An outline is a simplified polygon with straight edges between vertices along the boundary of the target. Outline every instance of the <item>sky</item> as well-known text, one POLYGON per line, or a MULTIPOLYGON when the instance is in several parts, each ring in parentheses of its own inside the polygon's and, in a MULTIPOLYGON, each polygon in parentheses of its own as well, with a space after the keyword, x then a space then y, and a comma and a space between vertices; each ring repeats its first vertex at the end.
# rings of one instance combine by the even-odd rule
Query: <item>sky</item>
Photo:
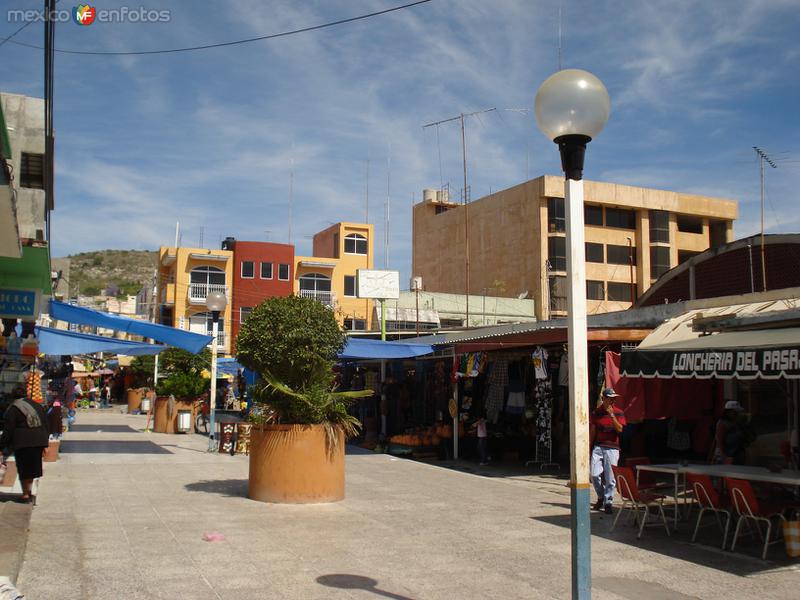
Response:
MULTIPOLYGON (((100 249, 150 249, 173 244, 178 220, 183 245, 215 248, 226 235, 245 240, 288 242, 290 233, 298 255, 310 255, 312 234, 338 221, 365 221, 376 224, 375 266, 400 269, 402 282, 411 274, 411 207, 424 189, 448 185, 456 198, 462 187, 460 130, 457 121, 423 130, 424 124, 487 108, 495 111, 466 119, 468 183, 472 200, 541 175, 561 173, 557 149, 537 128, 531 109, 538 85, 559 68, 583 68, 603 79, 613 108, 607 128, 588 146, 585 178, 729 198, 740 201, 735 238, 757 233, 760 225, 759 166, 752 146, 760 146, 776 161, 777 168, 766 167, 766 232, 800 232, 797 191, 800 187, 800 0, 717 0, 660 2, 627 0, 433 0, 415 7, 335 27, 265 41, 194 52, 137 56, 91 56, 58 53, 55 62, 56 200, 51 236, 54 257, 100 249), (384 255, 384 217, 388 203, 390 251, 384 255)), ((95 3, 97 10, 123 7, 169 11, 168 22, 57 24, 56 48, 71 50, 140 51, 219 43, 307 27, 401 5, 404 0, 241 0, 225 4, 184 0, 160 4, 136 1, 95 3)), ((8 42, 0 46, 0 91, 43 96, 42 51, 8 42)), ((39 0, 11 0, 0 7, 0 38, 21 27, 9 20, 8 9, 39 9, 39 0)), ((34 22, 12 40, 41 45, 43 25, 34 22)), ((73 4, 63 0, 57 8, 71 12, 73 4)))

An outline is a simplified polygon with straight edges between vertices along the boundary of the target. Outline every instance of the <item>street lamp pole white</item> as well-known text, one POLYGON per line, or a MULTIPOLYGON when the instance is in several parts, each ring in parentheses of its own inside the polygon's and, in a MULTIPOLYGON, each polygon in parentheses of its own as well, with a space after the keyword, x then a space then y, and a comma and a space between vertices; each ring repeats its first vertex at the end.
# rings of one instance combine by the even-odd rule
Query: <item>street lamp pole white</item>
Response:
POLYGON ((208 294, 206 298, 206 307, 211 311, 212 315, 211 370, 210 395, 209 438, 208 451, 213 452, 217 451, 215 435, 216 431, 215 424, 216 391, 217 373, 217 345, 219 314, 225 310, 227 303, 227 299, 224 293, 215 291, 208 294))
POLYGON ((571 481, 572 593, 573 599, 588 600, 591 596, 590 500, 589 457, 590 449, 589 430, 588 357, 584 229, 584 206, 582 172, 586 145, 604 128, 610 113, 610 101, 606 88, 596 76, 583 70, 567 69, 553 74, 540 86, 535 99, 535 113, 538 126, 546 136, 558 144, 565 176, 565 206, 568 284, 568 321, 570 428, 571 481))

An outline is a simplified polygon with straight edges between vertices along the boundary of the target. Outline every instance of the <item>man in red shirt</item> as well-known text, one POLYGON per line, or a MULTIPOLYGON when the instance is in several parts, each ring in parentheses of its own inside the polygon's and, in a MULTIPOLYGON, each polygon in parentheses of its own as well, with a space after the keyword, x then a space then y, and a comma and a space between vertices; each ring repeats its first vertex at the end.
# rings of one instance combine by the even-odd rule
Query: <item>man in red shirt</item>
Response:
POLYGON ((619 440, 620 434, 626 422, 624 412, 618 408, 614 406, 615 398, 620 396, 611 388, 607 388, 603 391, 601 404, 592 414, 590 420, 590 438, 593 444, 591 459, 591 477, 598 499, 592 508, 597 511, 602 509, 608 514, 612 513, 613 498, 616 481, 611 467, 618 464, 620 448, 619 440))

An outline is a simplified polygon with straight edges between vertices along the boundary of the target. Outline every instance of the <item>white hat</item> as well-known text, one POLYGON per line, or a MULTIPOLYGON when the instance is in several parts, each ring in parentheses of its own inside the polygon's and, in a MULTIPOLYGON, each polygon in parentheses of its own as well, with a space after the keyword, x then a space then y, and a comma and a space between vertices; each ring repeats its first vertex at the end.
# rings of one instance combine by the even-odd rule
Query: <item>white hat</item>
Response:
POLYGON ((744 409, 740 404, 738 401, 732 400, 731 401, 727 401, 724 406, 724 409, 727 410, 744 411, 744 409))

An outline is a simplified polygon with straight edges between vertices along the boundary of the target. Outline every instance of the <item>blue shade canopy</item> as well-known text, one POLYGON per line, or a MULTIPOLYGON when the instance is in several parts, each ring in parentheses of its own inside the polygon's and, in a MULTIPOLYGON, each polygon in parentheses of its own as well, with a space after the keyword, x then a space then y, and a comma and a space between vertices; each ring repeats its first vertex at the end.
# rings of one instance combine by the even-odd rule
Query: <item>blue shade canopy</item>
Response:
POLYGON ((409 358, 426 355, 433 352, 432 346, 425 344, 414 344, 367 339, 349 338, 344 349, 339 355, 339 359, 346 360, 393 359, 409 358))
POLYGON ((131 356, 148 355, 157 354, 164 350, 167 346, 134 342, 76 332, 44 327, 36 327, 36 332, 39 343, 39 352, 48 355, 66 355, 89 354, 99 352, 106 352, 131 356))
POLYGON ((239 363, 236 359, 232 358, 227 358, 223 357, 217 359, 217 365, 218 373, 228 375, 236 375, 240 369, 244 369, 244 366, 239 363))
POLYGON ((82 307, 51 300, 49 312, 52 318, 72 323, 105 328, 134 334, 153 339, 171 346, 175 346, 196 354, 200 352, 210 343, 212 336, 199 334, 178 329, 168 326, 131 319, 82 307))

